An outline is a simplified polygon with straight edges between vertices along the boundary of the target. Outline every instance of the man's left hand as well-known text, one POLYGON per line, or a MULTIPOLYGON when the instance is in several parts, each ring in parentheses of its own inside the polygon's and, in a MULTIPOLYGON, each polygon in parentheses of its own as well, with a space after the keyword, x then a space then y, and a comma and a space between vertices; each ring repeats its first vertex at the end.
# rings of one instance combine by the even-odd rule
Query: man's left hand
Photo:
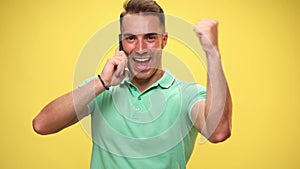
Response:
POLYGON ((194 30, 205 52, 209 52, 213 50, 218 50, 218 21, 214 20, 206 19, 202 19, 204 20, 200 20, 194 27, 194 30))

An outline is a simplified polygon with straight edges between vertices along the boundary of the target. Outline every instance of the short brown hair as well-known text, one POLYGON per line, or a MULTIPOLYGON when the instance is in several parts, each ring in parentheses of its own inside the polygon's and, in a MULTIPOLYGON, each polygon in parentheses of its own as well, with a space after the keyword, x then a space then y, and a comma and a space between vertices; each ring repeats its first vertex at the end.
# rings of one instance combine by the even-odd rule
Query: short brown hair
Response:
POLYGON ((127 14, 145 14, 154 15, 158 17, 164 29, 165 27, 165 18, 163 9, 153 0, 127 0, 123 5, 124 11, 120 15, 120 28, 122 25, 123 17, 127 14))

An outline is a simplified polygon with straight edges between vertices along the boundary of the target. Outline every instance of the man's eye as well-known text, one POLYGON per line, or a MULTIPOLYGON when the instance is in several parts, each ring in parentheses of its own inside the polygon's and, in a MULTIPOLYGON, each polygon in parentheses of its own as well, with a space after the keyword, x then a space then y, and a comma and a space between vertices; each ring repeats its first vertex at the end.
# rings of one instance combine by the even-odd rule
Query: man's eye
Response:
POLYGON ((135 40, 135 37, 133 36, 129 36, 125 38, 127 41, 131 41, 135 40))
POLYGON ((151 42, 156 40, 156 36, 155 35, 151 35, 147 37, 147 40, 151 42))

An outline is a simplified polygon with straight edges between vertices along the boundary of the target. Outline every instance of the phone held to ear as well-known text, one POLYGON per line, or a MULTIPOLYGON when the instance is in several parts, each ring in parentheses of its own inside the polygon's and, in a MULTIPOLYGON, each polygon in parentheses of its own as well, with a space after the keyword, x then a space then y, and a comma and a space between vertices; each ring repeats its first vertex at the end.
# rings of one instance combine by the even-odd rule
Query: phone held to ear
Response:
POLYGON ((122 34, 119 34, 119 51, 123 50, 122 39, 122 34))
MULTIPOLYGON (((122 34, 120 34, 118 35, 119 39, 119 51, 123 51, 122 38, 122 34)), ((129 71, 128 70, 127 65, 123 71, 123 74, 125 74, 125 70, 129 71)), ((114 68, 117 69, 117 67, 114 68)))

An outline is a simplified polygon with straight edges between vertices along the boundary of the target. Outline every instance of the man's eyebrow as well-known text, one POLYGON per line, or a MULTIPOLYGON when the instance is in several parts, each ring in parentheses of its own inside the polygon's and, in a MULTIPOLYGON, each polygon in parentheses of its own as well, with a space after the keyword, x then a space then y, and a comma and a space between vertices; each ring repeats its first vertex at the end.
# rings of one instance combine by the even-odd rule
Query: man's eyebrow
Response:
POLYGON ((154 32, 150 33, 145 34, 145 36, 147 36, 158 35, 158 33, 154 32))
POLYGON ((124 33, 124 37, 136 36, 134 34, 128 33, 124 33))
MULTIPOLYGON (((160 33, 152 32, 151 33, 147 33, 143 36, 148 36, 157 35, 160 33)), ((124 33, 124 37, 137 36, 137 35, 130 33, 124 33)))

